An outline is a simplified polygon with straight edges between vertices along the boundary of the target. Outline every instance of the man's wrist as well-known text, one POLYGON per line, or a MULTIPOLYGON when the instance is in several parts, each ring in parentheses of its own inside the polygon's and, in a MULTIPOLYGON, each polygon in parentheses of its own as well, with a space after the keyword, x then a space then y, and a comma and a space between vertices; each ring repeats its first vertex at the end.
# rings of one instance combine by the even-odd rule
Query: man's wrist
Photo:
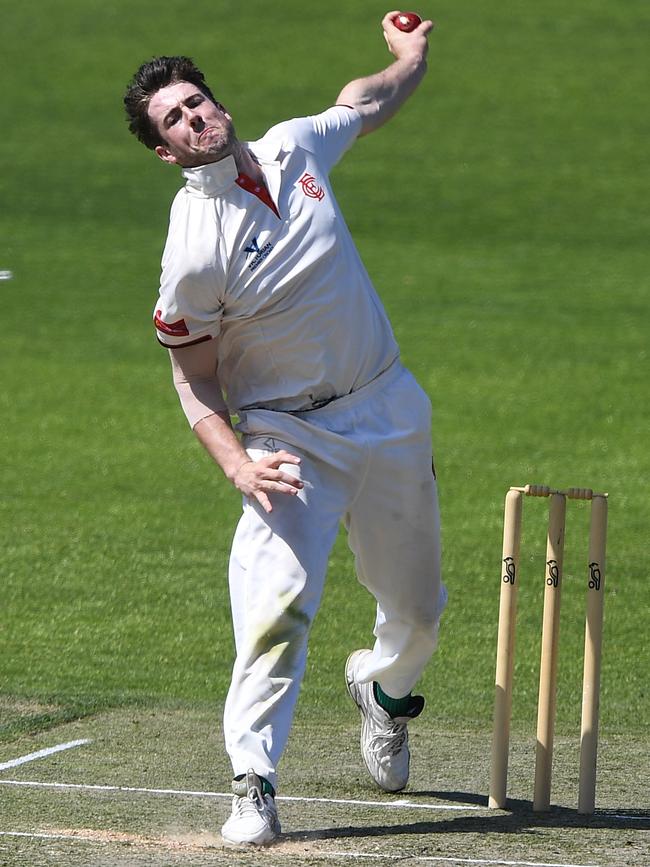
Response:
POLYGON ((236 478, 240 471, 243 466, 248 463, 253 463, 252 459, 248 456, 247 456, 237 462, 233 462, 234 469, 225 472, 226 476, 231 483, 235 484, 236 478))
POLYGON ((399 65, 412 74, 421 71, 426 71, 427 65, 427 54, 418 52, 416 53, 409 53, 396 58, 394 64, 399 65))

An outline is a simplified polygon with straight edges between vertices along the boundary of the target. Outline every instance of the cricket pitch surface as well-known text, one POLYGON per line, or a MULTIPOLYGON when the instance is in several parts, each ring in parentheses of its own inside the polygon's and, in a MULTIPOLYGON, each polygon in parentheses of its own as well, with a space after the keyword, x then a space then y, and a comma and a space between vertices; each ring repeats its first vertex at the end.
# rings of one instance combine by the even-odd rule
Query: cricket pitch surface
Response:
POLYGON ((535 737, 512 733, 508 810, 487 809, 490 732, 437 730, 430 720, 417 720, 410 726, 412 762, 410 787, 396 796, 380 792, 368 778, 359 753, 357 718, 352 712, 344 729, 297 719, 280 775, 278 809, 284 832, 279 842, 263 851, 224 846, 218 831, 230 810, 230 770, 223 752, 218 712, 177 709, 156 710, 137 708, 105 712, 0 746, 0 866, 115 867, 221 865, 380 865, 396 862, 416 865, 509 865, 513 867, 601 867, 650 864, 650 808, 647 785, 650 774, 647 741, 603 736, 600 747, 596 813, 581 817, 576 811, 578 760, 577 738, 556 737, 552 806, 548 814, 534 814, 531 807, 535 737))

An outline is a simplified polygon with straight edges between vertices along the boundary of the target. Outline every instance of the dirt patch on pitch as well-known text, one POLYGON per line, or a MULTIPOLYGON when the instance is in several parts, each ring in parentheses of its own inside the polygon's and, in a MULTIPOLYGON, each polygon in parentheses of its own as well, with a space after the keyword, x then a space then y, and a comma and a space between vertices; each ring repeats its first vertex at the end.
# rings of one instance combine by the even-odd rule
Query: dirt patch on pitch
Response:
POLYGON ((147 836, 139 834, 86 828, 49 828, 41 832, 59 837, 108 844, 122 844, 150 850, 163 850, 177 852, 202 852, 209 849, 223 848, 221 838, 209 833, 199 834, 180 834, 176 836, 147 836))

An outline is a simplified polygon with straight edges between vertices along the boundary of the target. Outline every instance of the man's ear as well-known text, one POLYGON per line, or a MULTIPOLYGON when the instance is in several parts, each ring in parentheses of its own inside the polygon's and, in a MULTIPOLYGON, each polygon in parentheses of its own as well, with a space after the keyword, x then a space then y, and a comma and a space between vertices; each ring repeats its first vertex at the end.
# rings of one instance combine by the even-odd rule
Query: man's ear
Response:
POLYGON ((215 102, 215 103, 217 107, 228 119, 228 120, 232 121, 232 117, 228 112, 224 105, 223 104, 219 102, 215 102))
POLYGON ((157 155, 162 161, 172 164, 177 164, 177 158, 164 146, 160 145, 156 146, 154 150, 157 155))

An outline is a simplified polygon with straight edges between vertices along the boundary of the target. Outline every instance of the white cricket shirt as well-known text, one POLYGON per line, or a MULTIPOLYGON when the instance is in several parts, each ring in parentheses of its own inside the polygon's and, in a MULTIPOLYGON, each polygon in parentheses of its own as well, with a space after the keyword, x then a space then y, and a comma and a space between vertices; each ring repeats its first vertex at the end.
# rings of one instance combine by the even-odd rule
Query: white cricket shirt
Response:
POLYGON ((160 294, 154 317, 158 339, 164 346, 177 347, 208 339, 218 340, 218 374, 231 412, 254 407, 289 411, 309 408, 320 402, 355 391, 387 369, 399 354, 390 324, 358 254, 330 186, 328 173, 359 133, 361 121, 358 111, 338 105, 316 116, 288 121, 271 128, 260 141, 244 144, 261 166, 271 198, 265 204, 249 179, 239 175, 233 158, 182 171, 187 183, 173 201, 168 238, 163 255, 160 294))

